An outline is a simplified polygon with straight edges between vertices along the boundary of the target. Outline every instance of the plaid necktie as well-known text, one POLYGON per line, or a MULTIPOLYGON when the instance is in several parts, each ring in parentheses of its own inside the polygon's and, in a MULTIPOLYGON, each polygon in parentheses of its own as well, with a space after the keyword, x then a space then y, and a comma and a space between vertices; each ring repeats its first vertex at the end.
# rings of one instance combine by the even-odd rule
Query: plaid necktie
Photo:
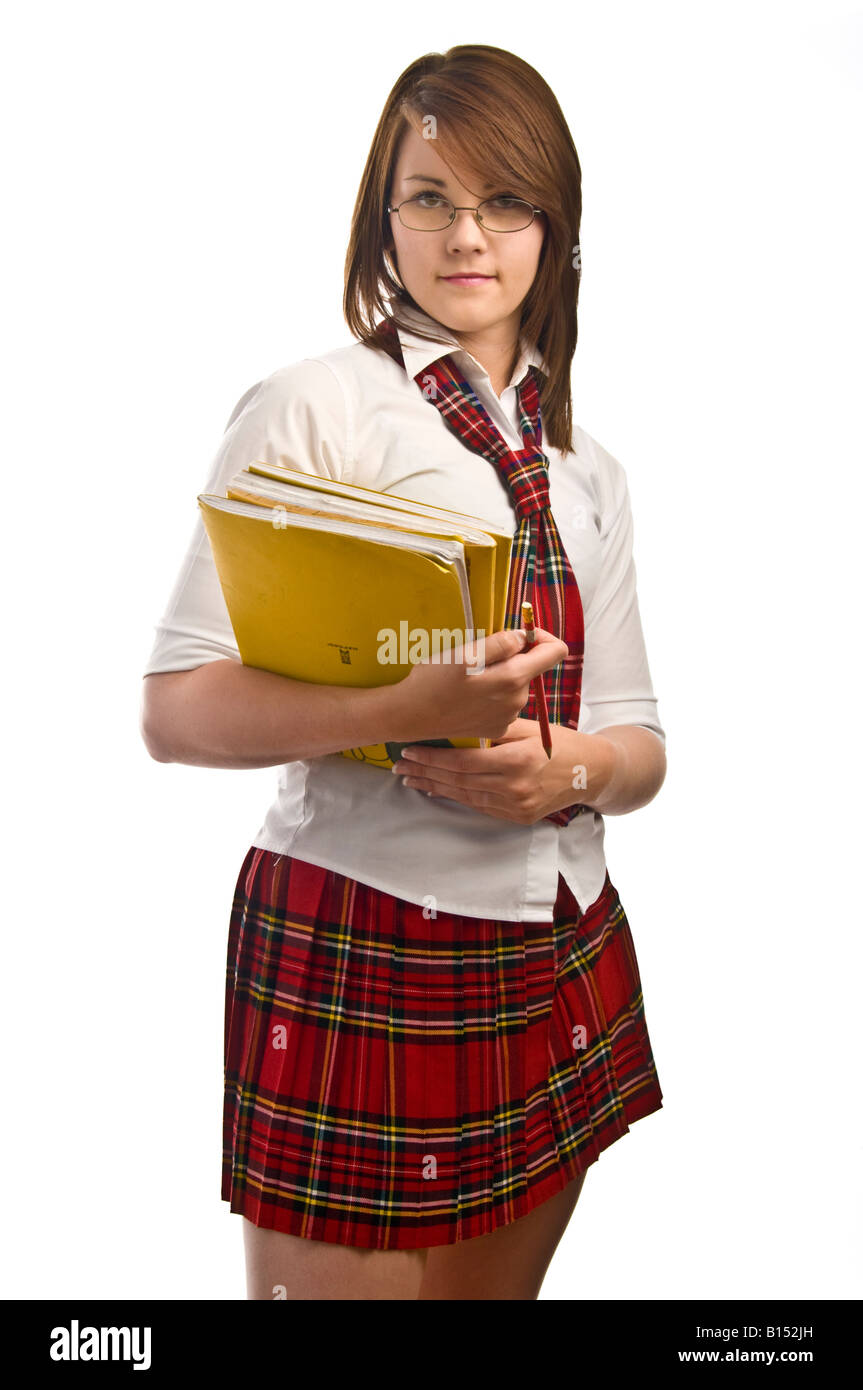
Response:
MULTIPOLYGON (((517 388, 520 427, 525 447, 520 451, 512 451, 450 354, 422 369, 414 378, 428 400, 438 407, 446 426, 471 450, 480 454, 495 466, 505 485, 516 512, 517 526, 514 537, 504 629, 521 628, 521 601, 532 601, 536 625, 562 638, 568 644, 569 654, 558 666, 542 674, 551 723, 578 729, 584 649, 584 619, 579 589, 550 508, 548 457, 543 453, 539 385, 542 374, 532 364, 517 388)), ((388 353, 405 367, 395 323, 388 319, 379 328, 388 353)), ((580 804, 544 817, 562 826, 589 808, 580 804)), ((519 717, 537 719, 536 700, 533 690, 519 717)))

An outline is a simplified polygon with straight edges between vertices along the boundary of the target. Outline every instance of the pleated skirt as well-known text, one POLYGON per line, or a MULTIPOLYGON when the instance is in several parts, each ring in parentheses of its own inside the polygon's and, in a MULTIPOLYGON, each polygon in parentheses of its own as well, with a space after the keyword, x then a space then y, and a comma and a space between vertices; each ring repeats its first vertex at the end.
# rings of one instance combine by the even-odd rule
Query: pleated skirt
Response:
POLYGON ((646 1025, 640 976, 628 920, 608 874, 599 898, 583 913, 561 875, 553 921, 515 922, 450 914, 399 899, 328 869, 253 846, 248 850, 237 881, 229 925, 225 1004, 222 1199, 257 1226, 338 1244, 375 1249, 417 1249, 474 1238, 522 1217, 578 1176, 639 1119, 662 1108, 662 1096, 646 1025))

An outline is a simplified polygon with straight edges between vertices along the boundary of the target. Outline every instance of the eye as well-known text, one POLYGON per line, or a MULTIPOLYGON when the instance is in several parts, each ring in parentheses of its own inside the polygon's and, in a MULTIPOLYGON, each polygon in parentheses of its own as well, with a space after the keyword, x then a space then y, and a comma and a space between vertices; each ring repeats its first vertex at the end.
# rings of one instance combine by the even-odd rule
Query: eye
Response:
POLYGON ((525 201, 515 195, 502 194, 486 200, 490 203, 502 209, 510 208, 513 204, 525 201))
POLYGON ((423 190, 408 201, 416 202, 425 207, 441 206, 448 201, 441 194, 428 190, 423 190))

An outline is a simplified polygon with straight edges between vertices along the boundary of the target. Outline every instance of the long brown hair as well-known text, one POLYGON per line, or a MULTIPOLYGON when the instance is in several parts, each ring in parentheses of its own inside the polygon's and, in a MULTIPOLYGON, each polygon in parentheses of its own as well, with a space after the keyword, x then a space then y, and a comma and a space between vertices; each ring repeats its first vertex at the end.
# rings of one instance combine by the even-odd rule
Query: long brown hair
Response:
POLYGON ((374 348, 389 350, 377 332, 380 314, 401 326, 398 305, 417 306, 397 277, 387 205, 399 142, 409 125, 422 136, 427 118, 434 117, 435 149, 447 165, 475 171, 480 150, 483 175, 542 208, 547 227, 536 276, 522 307, 521 333, 543 356, 550 372, 541 394, 544 439, 563 453, 572 449, 571 365, 577 341, 577 305, 580 275, 581 170, 576 148, 557 99, 543 78, 528 63, 508 51, 484 45, 464 45, 417 59, 400 75, 386 102, 372 141, 356 200, 345 266, 344 315, 352 334, 374 348))

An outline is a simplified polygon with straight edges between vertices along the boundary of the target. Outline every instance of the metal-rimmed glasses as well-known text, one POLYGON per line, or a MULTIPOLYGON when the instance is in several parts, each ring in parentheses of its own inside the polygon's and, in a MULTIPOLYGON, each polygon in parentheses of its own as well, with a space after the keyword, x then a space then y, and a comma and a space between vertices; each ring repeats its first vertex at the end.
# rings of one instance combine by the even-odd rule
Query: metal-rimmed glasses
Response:
POLYGON ((397 206, 388 205, 387 213, 397 213, 403 226, 412 230, 437 231, 452 225, 457 211, 464 210, 473 212, 478 224, 485 230, 501 233, 508 233, 526 229, 542 211, 525 200, 504 195, 485 200, 475 207, 457 207, 448 199, 435 193, 426 192, 418 194, 397 206))

